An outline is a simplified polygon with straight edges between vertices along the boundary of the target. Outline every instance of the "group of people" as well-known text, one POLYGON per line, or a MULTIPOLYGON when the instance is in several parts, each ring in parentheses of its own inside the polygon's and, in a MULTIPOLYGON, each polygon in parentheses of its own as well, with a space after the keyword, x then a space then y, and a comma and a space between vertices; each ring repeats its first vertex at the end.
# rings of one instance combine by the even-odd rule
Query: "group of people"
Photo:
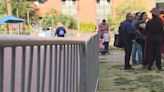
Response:
POLYGON ((164 12, 161 11, 161 12, 156 8, 155 8, 151 10, 152 16, 151 20, 150 18, 149 20, 148 16, 146 12, 138 12, 133 15, 132 13, 128 13, 126 16, 126 20, 121 23, 119 29, 119 35, 122 37, 124 46, 125 54, 125 64, 124 69, 127 70, 131 69, 132 67, 130 64, 130 58, 132 54, 132 63, 135 64, 142 64, 145 69, 152 70, 152 67, 155 60, 156 64, 156 65, 159 71, 160 70, 162 69, 161 64, 161 55, 162 47, 164 48, 162 43, 162 39, 164 42, 164 12), (138 53, 138 61, 137 63, 136 57, 136 53, 138 53))
POLYGON ((108 24, 107 24, 105 19, 101 21, 103 22, 98 25, 98 30, 99 34, 98 32, 99 36, 99 44, 100 54, 101 52, 103 56, 105 54, 108 53, 109 55, 109 43, 110 39, 109 32, 108 24))
POLYGON ((54 29, 50 27, 46 28, 43 29, 43 33, 40 35, 43 37, 53 37, 51 36, 60 37, 65 37, 67 32, 66 31, 66 30, 62 24, 60 23, 58 23, 58 26, 54 29), (52 32, 53 30, 54 32, 52 32), (54 31, 54 30, 55 30, 56 31, 54 31))

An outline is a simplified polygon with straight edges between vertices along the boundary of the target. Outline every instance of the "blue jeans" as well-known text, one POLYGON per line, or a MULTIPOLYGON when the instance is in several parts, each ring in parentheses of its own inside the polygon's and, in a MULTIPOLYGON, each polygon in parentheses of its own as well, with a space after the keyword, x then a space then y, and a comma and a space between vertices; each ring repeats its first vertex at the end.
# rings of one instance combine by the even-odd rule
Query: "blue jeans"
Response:
POLYGON ((141 65, 142 63, 142 49, 141 44, 138 44, 134 39, 133 43, 132 52, 132 63, 134 64, 138 63, 136 61, 136 55, 138 52, 138 60, 141 65))

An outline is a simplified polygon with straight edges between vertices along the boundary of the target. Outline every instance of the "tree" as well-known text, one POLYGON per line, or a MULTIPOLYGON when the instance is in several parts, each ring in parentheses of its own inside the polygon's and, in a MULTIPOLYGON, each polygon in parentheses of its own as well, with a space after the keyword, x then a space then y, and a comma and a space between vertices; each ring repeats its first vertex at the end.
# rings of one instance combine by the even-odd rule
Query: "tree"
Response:
MULTIPOLYGON (((30 21, 36 20, 36 18, 38 18, 36 13, 37 9, 33 3, 26 0, 11 0, 12 8, 12 15, 16 16, 20 16, 19 17, 27 20, 27 13, 29 12, 30 21), (18 8, 18 12, 17 14, 17 10, 18 8)), ((0 10, 0 16, 2 16, 7 15, 6 8, 7 10, 6 4, 6 0, 0 0, 0 8, 1 12, 0 10)))
POLYGON ((116 16, 113 16, 109 15, 108 17, 108 21, 110 28, 112 26, 114 28, 118 29, 118 27, 123 20, 125 20, 125 17, 127 13, 129 13, 142 12, 147 10, 143 3, 144 3, 145 0, 126 0, 118 6, 115 11, 116 11, 116 16))
POLYGON ((57 13, 57 11, 53 9, 50 9, 43 18, 42 21, 42 27, 46 28, 49 27, 53 27, 57 26, 58 23, 62 23, 65 27, 72 29, 76 29, 77 27, 77 20, 73 17, 68 15, 62 14, 57 13))
POLYGON ((138 12, 146 11, 146 7, 143 5, 144 1, 142 0, 126 0, 116 8, 116 12, 117 18, 119 21, 119 22, 125 19, 125 15, 128 13, 134 13, 140 11, 138 12))

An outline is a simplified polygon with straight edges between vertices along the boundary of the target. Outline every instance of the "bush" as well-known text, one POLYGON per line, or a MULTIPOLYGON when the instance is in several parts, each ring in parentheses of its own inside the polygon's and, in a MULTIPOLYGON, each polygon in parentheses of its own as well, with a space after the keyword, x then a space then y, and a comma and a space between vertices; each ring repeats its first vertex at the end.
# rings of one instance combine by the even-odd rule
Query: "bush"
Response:
POLYGON ((59 14, 55 11, 57 10, 52 9, 51 10, 47 12, 46 16, 43 17, 42 22, 42 26, 43 28, 52 27, 56 27, 58 23, 61 23, 66 27, 70 29, 77 29, 77 21, 74 17, 67 15, 63 14, 59 14))
POLYGON ((94 32, 96 29, 96 25, 91 23, 87 24, 88 23, 80 23, 80 30, 84 32, 94 32))
POLYGON ((24 26, 22 34, 25 35, 30 35, 31 34, 32 26, 25 25, 25 28, 24 26))
POLYGON ((0 25, 0 34, 5 34, 6 32, 6 25, 0 25))

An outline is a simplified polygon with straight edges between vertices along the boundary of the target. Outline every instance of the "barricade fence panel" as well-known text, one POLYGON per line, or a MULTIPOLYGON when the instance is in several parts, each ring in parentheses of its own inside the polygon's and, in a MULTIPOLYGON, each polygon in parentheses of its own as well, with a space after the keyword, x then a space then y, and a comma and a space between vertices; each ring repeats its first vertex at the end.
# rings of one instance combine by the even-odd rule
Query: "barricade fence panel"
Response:
POLYGON ((20 37, 0 37, 0 88, 0 92, 96 92, 97 87, 98 83, 98 38, 97 34, 91 34, 88 38, 84 40, 71 39, 63 38, 65 39, 43 38, 32 38, 24 37, 26 38, 20 37))

